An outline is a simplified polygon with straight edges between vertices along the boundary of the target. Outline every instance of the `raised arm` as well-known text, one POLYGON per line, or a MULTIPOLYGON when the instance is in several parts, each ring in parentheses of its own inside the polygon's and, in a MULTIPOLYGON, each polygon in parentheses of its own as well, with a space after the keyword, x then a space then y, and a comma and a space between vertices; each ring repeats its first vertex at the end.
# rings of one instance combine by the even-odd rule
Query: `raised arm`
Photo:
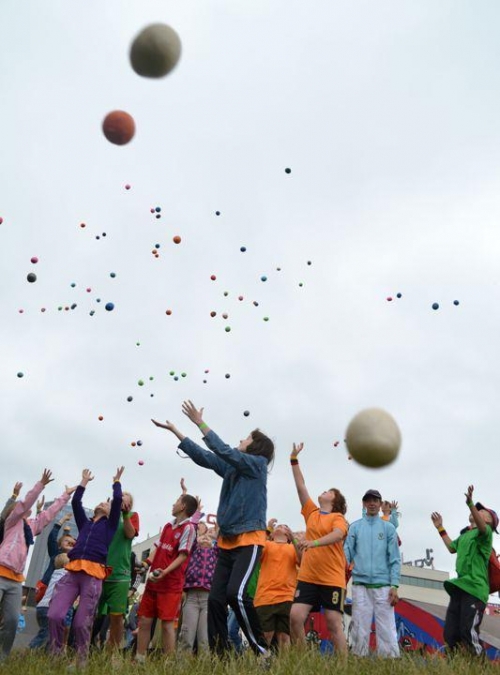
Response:
POLYGON ((84 469, 82 472, 82 478, 73 495, 72 502, 72 507, 76 525, 79 531, 81 530, 84 525, 88 520, 82 505, 82 500, 84 492, 88 483, 94 479, 94 477, 89 469, 84 469))
POLYGON ((124 470, 124 466, 120 466, 117 470, 113 478, 113 495, 108 521, 108 537, 110 542, 119 525, 121 512, 122 500, 122 496, 121 477, 124 470))
POLYGON ((22 486, 22 482, 16 482, 13 489, 11 497, 7 500, 3 509, 0 515, 0 521, 5 521, 5 520, 12 510, 12 508, 19 496, 22 486))
POLYGON ((442 516, 437 512, 433 512, 431 515, 431 519, 434 525, 438 531, 445 545, 449 552, 453 554, 456 553, 453 543, 451 539, 444 528, 443 523, 442 516))
POLYGON ((52 474, 50 470, 44 469, 43 473, 41 478, 26 495, 25 499, 16 502, 14 508, 6 520, 6 526, 11 527, 16 522, 20 520, 26 512, 30 510, 34 505, 39 496, 45 487, 54 479, 50 478, 52 474))
POLYGON ((297 444, 293 443, 293 448, 290 457, 292 472, 300 503, 302 507, 306 504, 310 497, 306 487, 304 478, 299 465, 298 458, 299 453, 303 450, 304 445, 302 442, 297 444))
POLYGON ((475 506, 473 498, 474 486, 470 485, 467 490, 465 494, 466 499, 466 503, 470 510, 472 516, 479 532, 483 535, 486 531, 486 523, 482 517, 479 511, 475 506))

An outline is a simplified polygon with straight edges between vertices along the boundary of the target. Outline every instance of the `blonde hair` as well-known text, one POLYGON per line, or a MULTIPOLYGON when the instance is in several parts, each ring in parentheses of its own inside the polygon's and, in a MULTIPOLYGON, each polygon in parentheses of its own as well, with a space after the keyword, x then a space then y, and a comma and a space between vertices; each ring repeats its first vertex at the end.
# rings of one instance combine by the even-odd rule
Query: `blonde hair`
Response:
POLYGON ((54 567, 56 570, 62 568, 69 563, 69 558, 67 554, 65 553, 60 553, 55 557, 54 562, 54 567))

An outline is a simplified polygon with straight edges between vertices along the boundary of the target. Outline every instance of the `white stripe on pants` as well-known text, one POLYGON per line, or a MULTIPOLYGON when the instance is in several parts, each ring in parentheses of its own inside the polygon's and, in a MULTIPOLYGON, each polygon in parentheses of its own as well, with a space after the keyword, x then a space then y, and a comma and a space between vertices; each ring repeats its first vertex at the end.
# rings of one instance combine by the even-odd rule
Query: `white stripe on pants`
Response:
POLYGON ((353 653, 359 656, 366 656, 369 652, 369 641, 373 616, 375 620, 377 648, 377 654, 380 656, 399 657, 399 650, 395 620, 394 608, 389 604, 389 587, 375 588, 370 588, 360 585, 352 585, 352 592, 353 649, 353 653))

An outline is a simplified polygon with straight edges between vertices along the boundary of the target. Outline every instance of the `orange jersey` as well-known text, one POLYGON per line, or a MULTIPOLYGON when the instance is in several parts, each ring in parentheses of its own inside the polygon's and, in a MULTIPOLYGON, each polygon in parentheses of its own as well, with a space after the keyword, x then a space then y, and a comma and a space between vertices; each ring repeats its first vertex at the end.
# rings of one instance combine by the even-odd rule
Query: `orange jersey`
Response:
POLYGON ((266 541, 261 558, 261 565, 256 592, 254 599, 254 606, 272 605, 280 603, 293 601, 297 578, 297 558, 295 547, 291 544, 266 541))
POLYGON ((258 545, 263 546, 266 542, 266 531, 252 531, 229 537, 224 537, 219 535, 217 542, 219 548, 228 550, 243 546, 258 545))
MULTIPOLYGON (((346 588, 346 560, 343 547, 343 540, 327 546, 314 547, 304 551, 297 580, 309 583, 346 588)), ((347 534, 348 526, 345 517, 339 513, 320 513, 319 508, 310 498, 303 507, 301 512, 306 522, 306 540, 316 540, 330 533, 336 528, 341 531, 344 540, 347 534)))

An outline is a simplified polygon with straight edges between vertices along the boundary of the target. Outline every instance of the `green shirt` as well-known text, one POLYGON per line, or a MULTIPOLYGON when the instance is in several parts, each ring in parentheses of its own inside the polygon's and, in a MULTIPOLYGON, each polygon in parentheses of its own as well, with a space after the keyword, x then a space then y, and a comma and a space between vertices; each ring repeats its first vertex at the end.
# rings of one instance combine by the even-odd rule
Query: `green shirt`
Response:
POLYGON ((445 588, 449 594, 453 585, 484 602, 487 603, 489 595, 488 563, 492 548, 493 533, 490 526, 486 524, 486 530, 482 535, 476 527, 470 529, 453 541, 451 545, 457 553, 456 568, 458 577, 444 582, 445 588))
MULTIPOLYGON (((118 528, 113 538, 109 548, 107 559, 107 565, 111 567, 112 571, 111 575, 105 581, 131 581, 131 553, 133 540, 126 537, 124 532, 123 517, 121 515, 118 528)), ((136 513, 132 513, 130 519, 137 532, 138 529, 138 517, 136 513)))

